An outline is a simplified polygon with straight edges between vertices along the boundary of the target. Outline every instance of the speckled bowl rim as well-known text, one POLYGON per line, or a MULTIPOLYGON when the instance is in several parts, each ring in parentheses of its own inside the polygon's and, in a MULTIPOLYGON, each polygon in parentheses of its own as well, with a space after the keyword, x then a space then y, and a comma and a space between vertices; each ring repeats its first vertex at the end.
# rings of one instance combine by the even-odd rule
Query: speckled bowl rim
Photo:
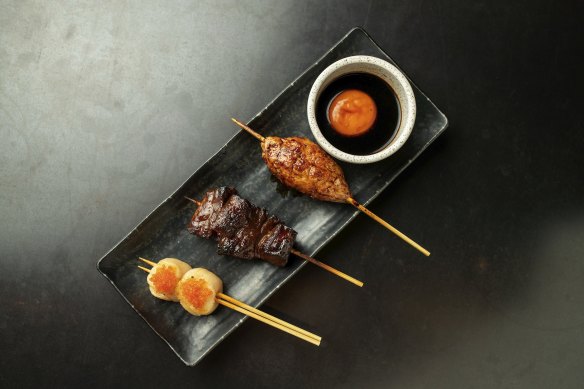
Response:
POLYGON ((309 93, 307 104, 307 115, 310 128, 317 142, 324 150, 337 159, 347 162, 359 164, 373 163, 384 159, 390 156, 400 149, 410 136, 415 122, 416 114, 416 103, 412 87, 403 73, 390 63, 376 57, 359 55, 347 57, 337 61, 326 68, 316 79, 309 93), (355 155, 344 152, 333 146, 323 135, 317 123, 316 116, 316 104, 321 93, 331 82, 343 75, 355 72, 361 72, 373 74, 383 79, 395 92, 399 100, 401 113, 400 125, 392 141, 383 149, 376 153, 368 155, 355 155), (359 65, 363 66, 357 69, 359 65))

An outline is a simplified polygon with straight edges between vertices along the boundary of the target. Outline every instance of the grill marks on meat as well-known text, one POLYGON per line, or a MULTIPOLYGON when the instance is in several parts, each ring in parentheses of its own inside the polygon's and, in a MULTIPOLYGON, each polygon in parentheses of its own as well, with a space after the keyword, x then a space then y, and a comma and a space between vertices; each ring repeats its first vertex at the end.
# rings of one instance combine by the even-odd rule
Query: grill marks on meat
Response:
POLYGON ((215 220, 226 202, 232 195, 237 193, 234 188, 226 187, 222 187, 208 191, 194 215, 191 222, 187 228, 190 233, 207 239, 217 239, 217 234, 214 228, 215 220))
POLYGON ((316 199, 335 202, 345 202, 352 196, 342 170, 338 164, 315 143, 305 138, 295 137, 286 138, 272 137, 266 137, 262 143, 262 157, 269 169, 282 183, 316 199))
POLYGON ((216 239, 218 243, 217 254, 234 256, 245 259, 258 258, 278 266, 285 266, 291 250, 297 233, 292 229, 284 225, 277 217, 268 214, 267 210, 258 207, 239 196, 234 188, 226 187, 221 187, 207 192, 200 205, 193 216, 188 228, 189 232, 200 237, 216 239))

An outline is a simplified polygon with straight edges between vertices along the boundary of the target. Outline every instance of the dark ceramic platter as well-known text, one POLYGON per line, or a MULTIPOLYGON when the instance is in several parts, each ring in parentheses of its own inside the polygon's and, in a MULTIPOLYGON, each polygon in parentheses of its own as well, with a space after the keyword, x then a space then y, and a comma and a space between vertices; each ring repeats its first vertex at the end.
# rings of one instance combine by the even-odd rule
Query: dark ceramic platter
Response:
MULTIPOLYGON (((275 214, 298 232, 296 247, 305 253, 313 255, 355 217, 357 212, 349 205, 321 202, 302 196, 283 195, 262 161, 260 146, 256 139, 241 131, 236 135, 128 235, 98 262, 98 269, 112 284, 135 310, 187 365, 195 364, 244 320, 240 314, 221 307, 212 315, 205 317, 194 317, 184 311, 179 304, 162 301, 152 297, 147 286, 144 273, 137 268, 137 257, 141 256, 157 260, 167 257, 180 258, 194 267, 206 267, 223 278, 226 293, 251 305, 258 306, 302 267, 305 262, 293 257, 286 268, 278 268, 259 261, 247 261, 217 256, 215 242, 201 239, 188 234, 186 226, 195 209, 183 196, 200 198, 208 188, 227 185, 236 187, 242 196, 275 214)), ((304 136, 312 139, 306 116, 306 103, 310 88, 319 73, 336 60, 353 55, 372 55, 396 64, 362 29, 357 28, 352 30, 328 52, 291 84, 250 122, 250 126, 265 135, 292 136, 304 136)), ((423 93, 412 82, 417 104, 417 118, 411 137, 397 154, 382 162, 366 165, 341 164, 356 199, 366 204, 372 200, 432 142, 447 128, 447 119, 423 93)), ((371 221, 371 229, 380 227, 371 221)))

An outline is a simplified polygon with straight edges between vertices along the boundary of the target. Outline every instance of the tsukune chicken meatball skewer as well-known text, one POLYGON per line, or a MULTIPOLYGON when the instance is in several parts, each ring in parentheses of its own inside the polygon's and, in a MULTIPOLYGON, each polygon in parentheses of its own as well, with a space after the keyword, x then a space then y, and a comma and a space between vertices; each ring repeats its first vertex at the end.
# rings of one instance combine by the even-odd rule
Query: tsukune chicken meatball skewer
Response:
POLYGON ((256 132, 246 125, 237 120, 232 118, 233 122, 260 141, 262 150, 262 157, 271 173, 281 182, 285 185, 318 200, 343 203, 349 203, 379 223, 428 257, 431 253, 425 249, 404 234, 372 212, 353 198, 341 167, 318 145, 307 138, 297 137, 282 138, 274 136, 265 137, 256 132))
POLYGON ((142 266, 137 266, 148 273, 147 281, 151 294, 160 299, 171 301, 178 301, 186 311, 196 316, 209 315, 215 311, 218 305, 222 305, 293 335, 318 346, 321 341, 321 337, 250 306, 223 293, 223 281, 216 275, 205 268, 193 268, 183 261, 173 258, 165 258, 157 263, 140 257, 140 260, 152 266, 151 270, 142 266))

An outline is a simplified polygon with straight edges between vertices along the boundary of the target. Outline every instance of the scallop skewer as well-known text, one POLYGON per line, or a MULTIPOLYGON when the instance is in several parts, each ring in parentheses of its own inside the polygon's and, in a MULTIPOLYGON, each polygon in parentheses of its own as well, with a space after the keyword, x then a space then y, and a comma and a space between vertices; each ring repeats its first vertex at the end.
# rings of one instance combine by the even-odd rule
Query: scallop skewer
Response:
POLYGON ((284 184, 297 190, 315 199, 334 202, 345 202, 353 206, 388 229, 423 254, 429 256, 430 252, 365 207, 353 198, 340 166, 315 143, 306 138, 294 137, 287 138, 273 137, 264 137, 236 119, 232 118, 233 122, 260 141, 262 149, 262 157, 272 174, 284 184))
POLYGON ((176 288, 178 283, 187 272, 191 270, 191 266, 184 262, 175 258, 165 258, 156 263, 140 257, 139 259, 145 263, 153 267, 152 270, 139 266, 143 270, 147 270, 149 273, 147 280, 149 287, 151 293, 156 297, 164 300, 178 302, 179 298, 176 294, 176 288))
MULTIPOLYGON (((319 336, 248 305, 223 293, 223 284, 220 278, 211 272, 203 268, 195 268, 185 272, 175 286, 175 293, 178 297, 178 302, 190 313, 198 316, 212 314, 219 304, 269 325, 318 346, 323 338, 319 336)), ((158 263, 139 257, 140 260, 152 266, 152 270, 142 266, 137 266, 149 274, 148 278, 157 273, 161 266, 166 267, 169 261, 162 260, 158 263)), ((168 300, 153 292, 152 285, 149 280, 150 290, 155 297, 168 300)), ((191 268, 188 264, 175 259, 175 260, 191 268)))
MULTIPOLYGON (((293 248, 289 252, 319 267, 327 271, 352 283, 357 286, 361 287, 365 284, 363 282, 338 270, 331 266, 324 263, 301 252, 293 248)), ((202 204, 202 202, 185 196, 185 198, 198 206, 199 208, 202 204)))

